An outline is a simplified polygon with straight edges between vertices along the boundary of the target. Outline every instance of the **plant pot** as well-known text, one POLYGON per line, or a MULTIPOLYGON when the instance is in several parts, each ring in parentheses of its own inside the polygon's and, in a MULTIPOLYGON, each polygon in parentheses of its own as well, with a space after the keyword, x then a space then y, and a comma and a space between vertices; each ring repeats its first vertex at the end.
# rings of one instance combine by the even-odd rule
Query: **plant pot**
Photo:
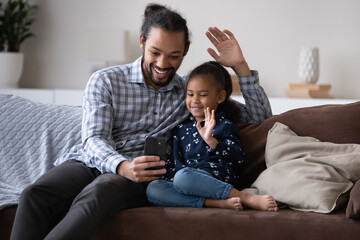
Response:
POLYGON ((0 88, 17 88, 22 73, 23 67, 23 63, 24 57, 23 53, 1 52, 0 53, 0 88))

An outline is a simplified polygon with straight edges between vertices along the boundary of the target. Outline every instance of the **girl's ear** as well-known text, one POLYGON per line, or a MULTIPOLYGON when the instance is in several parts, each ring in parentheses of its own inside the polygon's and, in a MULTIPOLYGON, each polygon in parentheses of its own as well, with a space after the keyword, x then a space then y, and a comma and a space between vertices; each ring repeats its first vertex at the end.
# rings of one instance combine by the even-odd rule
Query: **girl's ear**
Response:
POLYGON ((222 103, 226 98, 226 91, 224 90, 222 90, 219 95, 218 104, 222 103))
POLYGON ((141 49, 145 50, 143 49, 145 49, 145 44, 143 35, 140 35, 140 45, 141 49))

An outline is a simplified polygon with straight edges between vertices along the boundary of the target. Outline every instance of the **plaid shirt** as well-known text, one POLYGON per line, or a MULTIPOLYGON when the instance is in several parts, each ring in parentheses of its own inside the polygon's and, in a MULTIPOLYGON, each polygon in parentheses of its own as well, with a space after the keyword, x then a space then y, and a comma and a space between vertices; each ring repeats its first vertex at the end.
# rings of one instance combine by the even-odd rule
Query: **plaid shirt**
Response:
MULTIPOLYGON (((146 84, 141 69, 142 57, 133 62, 135 63, 107 68, 96 72, 91 76, 84 93, 82 128, 82 143, 71 148, 69 152, 61 156, 54 164, 58 165, 67 160, 74 159, 82 161, 89 167, 95 167, 103 173, 109 172, 116 173, 117 166, 124 160, 132 160, 136 157, 144 155, 144 143, 147 136, 158 136, 170 139, 171 130, 189 116, 185 103, 186 91, 186 78, 175 75, 169 84, 156 90, 146 84)), ((260 122, 272 115, 270 106, 267 96, 260 86, 257 72, 253 70, 253 76, 243 77, 238 77, 241 89, 247 105, 243 105, 242 120, 248 122, 260 122)))

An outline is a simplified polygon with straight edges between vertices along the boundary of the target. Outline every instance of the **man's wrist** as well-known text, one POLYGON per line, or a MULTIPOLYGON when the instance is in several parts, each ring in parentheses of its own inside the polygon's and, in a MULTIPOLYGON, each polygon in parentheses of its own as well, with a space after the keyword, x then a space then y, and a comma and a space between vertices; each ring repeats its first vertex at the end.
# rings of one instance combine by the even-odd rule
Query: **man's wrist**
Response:
POLYGON ((233 70, 236 74, 236 75, 241 76, 251 76, 252 74, 250 69, 246 61, 243 62, 235 64, 232 68, 233 70))
POLYGON ((116 172, 118 175, 123 176, 125 177, 126 165, 131 162, 127 161, 129 160, 124 160, 120 162, 117 167, 116 172))

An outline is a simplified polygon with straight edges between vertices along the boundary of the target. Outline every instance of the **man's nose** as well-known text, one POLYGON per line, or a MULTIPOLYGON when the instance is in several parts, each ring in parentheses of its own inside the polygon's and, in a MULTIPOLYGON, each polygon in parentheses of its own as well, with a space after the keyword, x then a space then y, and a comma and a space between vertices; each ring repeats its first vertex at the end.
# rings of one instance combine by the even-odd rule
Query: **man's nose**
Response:
POLYGON ((159 56, 158 60, 157 61, 157 65, 159 68, 163 68, 163 69, 168 67, 168 65, 167 60, 165 56, 159 56))

